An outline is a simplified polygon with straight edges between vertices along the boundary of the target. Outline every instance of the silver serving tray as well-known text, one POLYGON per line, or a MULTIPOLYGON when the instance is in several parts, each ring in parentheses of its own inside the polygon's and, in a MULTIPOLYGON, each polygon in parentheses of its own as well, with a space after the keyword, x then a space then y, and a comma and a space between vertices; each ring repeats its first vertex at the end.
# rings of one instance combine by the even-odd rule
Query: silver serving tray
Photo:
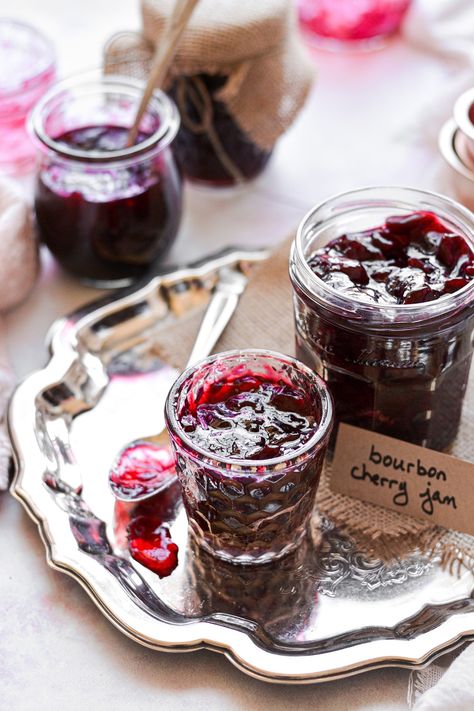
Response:
POLYGON ((179 548, 179 566, 170 577, 161 579, 129 557, 123 538, 128 506, 118 510, 108 487, 108 469, 116 453, 128 441, 159 431, 163 425, 163 401, 176 372, 158 358, 156 348, 162 330, 190 309, 206 303, 221 267, 238 264, 245 271, 266 257, 266 252, 226 251, 202 263, 156 276, 152 281, 92 305, 56 322, 49 335, 51 359, 45 368, 29 376, 15 391, 8 416, 17 470, 11 491, 38 525, 50 566, 75 578, 114 625, 137 642, 158 650, 185 651, 205 648, 224 653, 240 670, 266 681, 299 683, 320 682, 386 666, 420 667, 474 635, 474 577, 467 571, 459 579, 415 554, 391 566, 366 558, 326 520, 313 526, 313 534, 297 553, 273 565, 252 570, 217 562, 195 550, 188 540, 185 514, 178 503, 171 533, 179 548))

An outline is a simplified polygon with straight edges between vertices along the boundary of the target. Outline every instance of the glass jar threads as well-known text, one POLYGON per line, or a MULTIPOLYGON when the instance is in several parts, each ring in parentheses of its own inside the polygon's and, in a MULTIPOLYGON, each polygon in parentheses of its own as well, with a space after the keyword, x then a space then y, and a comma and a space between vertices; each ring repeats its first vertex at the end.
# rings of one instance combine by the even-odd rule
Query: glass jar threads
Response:
POLYGON ((297 356, 326 380, 334 398, 336 422, 344 422, 435 449, 444 450, 452 444, 458 429, 472 356, 472 339, 474 323, 473 243, 474 223, 472 214, 451 200, 435 194, 407 188, 367 188, 342 194, 315 207, 301 223, 290 257, 290 275, 294 291, 297 356))
POLYGON ((173 243, 180 223, 182 195, 181 180, 170 148, 180 124, 175 104, 163 92, 155 92, 140 127, 137 143, 127 147, 128 130, 132 123, 142 93, 142 83, 127 78, 110 76, 105 77, 80 77, 58 83, 42 99, 33 111, 30 127, 39 154, 35 201, 35 207, 40 237, 63 267, 86 282, 103 287, 124 285, 144 274, 160 259, 173 243))

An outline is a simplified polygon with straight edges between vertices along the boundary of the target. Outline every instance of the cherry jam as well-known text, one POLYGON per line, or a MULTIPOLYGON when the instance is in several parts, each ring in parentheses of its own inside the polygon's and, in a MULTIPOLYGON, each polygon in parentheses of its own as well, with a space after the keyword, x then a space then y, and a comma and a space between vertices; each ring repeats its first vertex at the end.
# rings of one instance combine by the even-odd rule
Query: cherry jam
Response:
MULTIPOLYGON (((336 422, 344 422, 437 450, 448 449, 457 435, 472 356, 472 337, 474 325, 474 275, 474 248, 468 238, 430 210, 390 215, 378 226, 363 230, 341 232, 323 246, 315 249, 308 244, 304 260, 315 278, 304 278, 298 246, 293 250, 290 271, 294 293, 297 356, 326 379, 334 399, 336 422)), ((390 199, 389 189, 358 190, 348 194, 355 206, 360 198, 360 207, 354 208, 354 222, 371 201, 390 199)), ((311 228, 318 215, 309 215, 308 240, 311 228)), ((339 204, 336 199, 327 203, 337 211, 339 204)), ((399 189, 411 198, 416 191, 399 189)), ((420 193, 425 203, 430 193, 420 193)), ((345 212, 344 223, 351 222, 345 212)))
MULTIPOLYGON (((176 236, 181 216, 181 187, 179 175, 169 149, 156 153, 150 152, 130 162, 121 157, 109 163, 106 156, 112 152, 122 151, 125 158, 128 128, 109 125, 92 125, 60 133, 54 140, 59 152, 64 148, 79 151, 84 158, 76 161, 72 155, 66 159, 49 155, 43 160, 37 181, 35 207, 40 237, 63 267, 68 271, 84 280, 106 286, 133 280, 144 274, 170 247, 176 236), (87 153, 103 156, 105 162, 88 161, 87 153)), ((139 144, 150 137, 142 132, 137 139, 139 144)))
POLYGON ((169 447, 160 446, 147 442, 137 442, 121 451, 109 474, 109 481, 113 492, 119 499, 133 501, 144 496, 148 496, 162 489, 175 479, 175 466, 174 457, 169 447))
POLYGON ((474 277, 474 252, 463 236, 454 233, 433 214, 426 212, 416 212, 408 215, 389 217, 382 226, 364 231, 345 234, 334 239, 313 254, 308 263, 314 273, 333 288, 358 300, 375 303, 398 304, 410 304, 431 301, 464 288, 474 277))
POLYGON ((183 497, 191 529, 200 544, 213 554, 225 560, 244 563, 264 562, 283 555, 296 547, 303 536, 314 502, 332 421, 330 397, 323 383, 298 361, 260 351, 241 351, 216 355, 183 374, 171 389, 166 408, 167 425, 176 454, 176 471, 183 490, 183 497))
POLYGON ((310 394, 295 388, 283 379, 271 380, 252 373, 242 375, 238 372, 230 375, 223 381, 204 383, 197 399, 186 403, 180 414, 182 428, 194 443, 212 453, 231 459, 268 459, 288 455, 306 443, 313 434, 317 421, 310 394))
POLYGON ((298 0, 300 20, 304 28, 314 36, 341 42, 356 43, 383 38, 397 31, 411 3, 411 0, 365 0, 358 2, 351 0, 298 0))
POLYGON ((271 155, 271 151, 265 150, 256 145, 235 122, 224 103, 218 99, 217 94, 227 80, 226 76, 203 74, 189 77, 180 77, 171 88, 170 93, 180 110, 182 122, 175 143, 175 157, 184 175, 189 181, 217 186, 229 186, 239 182, 253 179, 263 171, 271 155))

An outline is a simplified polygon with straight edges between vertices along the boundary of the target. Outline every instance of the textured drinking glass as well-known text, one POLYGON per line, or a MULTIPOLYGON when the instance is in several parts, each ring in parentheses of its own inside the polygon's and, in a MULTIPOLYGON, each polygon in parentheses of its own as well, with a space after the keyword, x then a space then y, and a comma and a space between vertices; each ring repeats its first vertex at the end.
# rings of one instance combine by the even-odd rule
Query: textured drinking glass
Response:
POLYGON ((401 216, 418 211, 431 211, 454 233, 461 235, 473 249, 474 221, 472 213, 453 201, 440 195, 408 188, 367 188, 342 194, 315 207, 301 222, 290 258, 290 276, 293 285, 297 356, 325 379, 334 399, 336 423, 344 422, 438 450, 450 447, 457 434, 472 356, 474 319, 474 281, 455 292, 424 303, 397 304, 364 302, 333 288, 315 274, 308 263, 315 251, 337 237, 382 225, 388 217, 401 216))
POLYGON ((304 29, 318 41, 349 46, 378 44, 398 30, 403 18, 411 3, 411 0, 298 0, 300 21, 304 29))
POLYGON ((180 221, 182 197, 181 179, 170 147, 179 128, 179 116, 174 103, 162 92, 156 91, 149 103, 141 124, 137 143, 129 148, 125 143, 143 91, 143 84, 128 78, 116 76, 85 75, 66 80, 53 86, 35 107, 30 120, 30 130, 38 149, 38 170, 35 198, 35 207, 40 237, 64 268, 87 283, 103 287, 114 287, 126 285, 151 270, 171 246, 176 236, 180 221))
MULTIPOLYGON (((191 530, 200 545, 218 558, 237 563, 264 563, 284 555, 297 547, 304 535, 313 506, 332 425, 332 401, 324 382, 303 364, 289 357, 265 350, 243 350, 214 355, 184 372, 173 386, 168 397, 165 410, 168 429, 176 457, 176 467, 191 530), (307 432, 307 437, 294 447, 274 449, 271 458, 240 458, 240 454, 229 456, 220 452, 218 428, 212 431, 218 437, 209 443, 193 440, 187 425, 190 410, 206 398, 218 396, 228 388, 253 379, 268 385, 279 398, 304 393, 305 412, 311 412, 311 425, 307 432)), ((252 429, 262 409, 249 416, 246 432, 237 432, 236 442, 254 437, 252 429)), ((231 418, 246 406, 241 403, 231 412, 231 418)), ((224 407, 232 407, 228 399, 224 407)), ((206 417, 202 410, 198 418, 206 417)))
POLYGON ((56 68, 54 51, 50 42, 33 27, 13 20, 4 18, 0 20, 0 171, 9 174, 22 174, 34 166, 35 150, 26 130, 26 118, 34 105, 54 80, 56 68))

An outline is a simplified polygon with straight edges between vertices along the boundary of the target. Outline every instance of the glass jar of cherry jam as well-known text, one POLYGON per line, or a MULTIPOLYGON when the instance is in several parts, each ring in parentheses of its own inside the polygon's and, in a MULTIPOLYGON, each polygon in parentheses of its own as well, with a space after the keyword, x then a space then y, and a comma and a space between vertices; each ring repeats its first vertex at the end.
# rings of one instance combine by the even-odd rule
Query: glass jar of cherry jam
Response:
POLYGON ((175 150, 176 159, 185 178, 193 183, 213 187, 228 187, 254 179, 265 169, 273 150, 266 150, 258 146, 238 125, 223 101, 218 98, 219 90, 229 81, 226 75, 213 75, 201 73, 193 76, 180 76, 170 88, 170 94, 180 108, 181 124, 176 141, 175 150))
POLYGON ((85 282, 104 287, 113 287, 125 285, 147 273, 172 245, 180 224, 182 195, 181 179, 170 148, 179 127, 179 116, 174 104, 163 92, 155 91, 143 119, 135 145, 127 147, 128 129, 132 125, 143 88, 140 82, 117 76, 94 77, 86 76, 58 83, 37 103, 30 120, 30 131, 39 149, 38 171, 35 198, 35 208, 40 237, 63 267, 85 282))
POLYGON ((303 538, 312 511, 332 425, 332 401, 325 384, 313 371, 292 358, 265 350, 242 350, 217 354, 186 370, 171 388, 165 408, 166 421, 176 459, 176 472, 180 482, 191 531, 200 546, 217 557, 230 562, 248 564, 264 563, 283 556, 296 548, 303 538))
POLYGON ((427 192, 402 188, 367 188, 346 193, 318 205, 304 219, 299 228, 290 259, 290 275, 294 291, 297 356, 327 381, 334 399, 336 423, 344 422, 438 450, 446 450, 457 435, 472 356, 474 317, 474 221, 472 213, 445 197, 427 192))

